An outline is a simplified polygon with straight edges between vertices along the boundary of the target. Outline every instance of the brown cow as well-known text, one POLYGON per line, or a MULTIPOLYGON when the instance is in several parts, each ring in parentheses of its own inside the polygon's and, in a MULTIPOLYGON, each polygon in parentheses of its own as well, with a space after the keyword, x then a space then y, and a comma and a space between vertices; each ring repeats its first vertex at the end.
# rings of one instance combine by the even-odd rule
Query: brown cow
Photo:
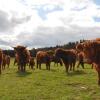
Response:
POLYGON ((30 53, 29 50, 25 49, 27 48, 23 46, 16 46, 18 47, 14 47, 14 49, 16 53, 15 57, 16 55, 16 59, 18 64, 18 70, 22 72, 25 72, 26 68, 26 65, 30 57, 30 53))
POLYGON ((46 64, 46 69, 49 70, 50 70, 50 57, 48 53, 44 51, 38 51, 36 55, 37 69, 39 64, 39 69, 41 69, 41 64, 44 63, 46 64))
POLYGON ((95 67, 97 72, 98 72, 98 85, 100 85, 100 40, 96 39, 96 40, 87 41, 83 43, 77 45, 76 47, 79 51, 83 51, 85 55, 85 58, 90 59, 88 60, 92 62, 94 67, 95 67))
POLYGON ((0 75, 1 73, 2 68, 1 70, 2 63, 3 53, 1 49, 0 50, 0 75))
POLYGON ((29 68, 33 69, 35 65, 34 57, 30 57, 29 64, 29 68))
POLYGON ((69 66, 71 71, 72 67, 74 72, 74 70, 76 61, 76 53, 72 51, 74 50, 66 50, 59 48, 58 47, 55 51, 55 56, 60 57, 62 60, 65 66, 67 74, 68 72, 69 66))

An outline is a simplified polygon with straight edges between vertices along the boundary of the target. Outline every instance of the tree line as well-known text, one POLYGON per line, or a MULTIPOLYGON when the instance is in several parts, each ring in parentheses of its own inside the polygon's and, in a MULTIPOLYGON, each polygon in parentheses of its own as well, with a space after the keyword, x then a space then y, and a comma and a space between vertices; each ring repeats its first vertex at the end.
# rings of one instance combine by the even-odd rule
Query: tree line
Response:
MULTIPOLYGON (((53 51, 57 48, 70 49, 75 49, 75 48, 78 43, 81 43, 87 40, 79 40, 81 41, 71 42, 66 43, 68 44, 61 45, 57 45, 53 47, 51 45, 51 47, 37 48, 38 49, 33 48, 30 50, 29 50, 31 54, 31 56, 35 57, 37 52, 40 51, 47 51, 52 50, 53 51)), ((16 56, 15 55, 15 54, 14 50, 3 50, 3 53, 7 54, 5 55, 10 55, 12 57, 16 56)))

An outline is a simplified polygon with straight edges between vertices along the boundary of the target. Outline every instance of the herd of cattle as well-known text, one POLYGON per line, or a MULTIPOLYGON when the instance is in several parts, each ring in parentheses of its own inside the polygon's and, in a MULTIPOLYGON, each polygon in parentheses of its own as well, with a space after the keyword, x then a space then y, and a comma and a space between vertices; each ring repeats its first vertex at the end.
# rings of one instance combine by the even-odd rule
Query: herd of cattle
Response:
MULTIPOLYGON (((78 69, 79 65, 81 65, 83 69, 84 67, 84 62, 89 63, 87 64, 91 64, 92 68, 94 67, 96 70, 98 74, 98 85, 100 85, 100 38, 93 40, 88 40, 82 43, 80 43, 76 45, 76 49, 71 49, 66 50, 61 48, 57 48, 54 53, 55 54, 50 54, 46 51, 38 51, 36 55, 36 68, 42 69, 41 68, 41 64, 44 63, 46 64, 46 69, 49 70, 50 70, 50 63, 53 62, 58 63, 56 64, 60 63, 60 65, 64 64, 66 72, 68 73, 71 70, 73 70, 74 72, 76 63, 78 60, 77 67, 78 69)), ((25 72, 26 70, 26 66, 28 63, 29 67, 29 68, 34 69, 35 63, 34 57, 31 57, 29 50, 26 47, 22 46, 15 46, 17 47, 13 47, 15 52, 15 56, 14 65, 17 64, 18 66, 18 71, 25 72)), ((3 54, 2 50, 0 50, 0 73, 1 75, 1 71, 6 68, 4 67, 7 65, 9 68, 10 60, 10 56, 8 55, 3 54)))

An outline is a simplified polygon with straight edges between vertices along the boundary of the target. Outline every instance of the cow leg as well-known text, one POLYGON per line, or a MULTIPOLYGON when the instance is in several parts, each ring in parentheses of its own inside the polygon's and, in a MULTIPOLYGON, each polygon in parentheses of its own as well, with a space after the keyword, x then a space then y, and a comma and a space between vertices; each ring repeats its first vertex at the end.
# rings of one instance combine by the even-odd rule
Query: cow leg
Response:
POLYGON ((73 71, 75 71, 75 61, 72 66, 73 66, 73 71))
POLYGON ((91 68, 92 70, 94 65, 92 63, 91 68))
POLYGON ((62 66, 62 62, 60 60, 60 66, 62 66))
POLYGON ((54 67, 56 63, 54 61, 54 67))
POLYGON ((96 65, 94 66, 98 74, 98 84, 100 87, 100 66, 98 65, 96 65))
POLYGON ((84 62, 81 62, 81 65, 84 70, 84 62))
POLYGON ((9 64, 7 65, 8 67, 9 69, 9 64))
POLYGON ((3 64, 1 68, 3 71, 3 64))
POLYGON ((37 69, 38 67, 38 60, 37 62, 37 69))
POLYGON ((58 61, 57 63, 57 68, 58 66, 58 61))
POLYGON ((100 65, 97 65, 96 69, 98 73, 98 84, 100 87, 100 65))
POLYGON ((33 65, 31 65, 31 69, 33 69, 33 65))
POLYGON ((22 63, 20 66, 20 71, 23 72, 24 70, 24 65, 22 63))
POLYGON ((20 71, 20 66, 18 66, 18 71, 20 71))
POLYGON ((79 65, 82 63, 78 62, 77 68, 79 68, 79 65))
POLYGON ((41 69, 41 63, 39 63, 39 69, 41 69))
POLYGON ((65 67, 67 73, 68 73, 69 65, 70 64, 66 64, 65 67))
POLYGON ((18 63, 18 71, 21 71, 20 66, 18 63))
POLYGON ((50 62, 49 65, 48 64, 49 67, 49 71, 50 69, 50 62))
POLYGON ((48 70, 48 64, 46 62, 46 70, 48 70))
POLYGON ((100 87, 100 70, 99 68, 98 75, 98 84, 100 87))
POLYGON ((50 70, 50 63, 47 63, 46 65, 46 69, 49 70, 50 70))
POLYGON ((4 63, 4 68, 5 70, 5 66, 6 66, 4 63))
POLYGON ((72 69, 72 64, 70 64, 70 72, 72 69))
POLYGON ((29 63, 29 68, 30 70, 31 66, 29 63))
POLYGON ((23 72, 27 71, 26 70, 25 64, 23 67, 23 72))

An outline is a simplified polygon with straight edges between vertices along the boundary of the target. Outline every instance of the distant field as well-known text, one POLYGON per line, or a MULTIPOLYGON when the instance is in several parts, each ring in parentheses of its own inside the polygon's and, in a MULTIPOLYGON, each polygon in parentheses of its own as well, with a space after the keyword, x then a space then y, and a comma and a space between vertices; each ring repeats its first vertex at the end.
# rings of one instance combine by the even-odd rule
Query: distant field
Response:
POLYGON ((97 74, 95 70, 91 69, 89 65, 86 65, 84 70, 80 67, 78 71, 72 72, 71 71, 69 75, 67 75, 65 71, 64 66, 56 66, 54 67, 52 62, 51 69, 51 71, 46 71, 44 63, 42 66, 42 70, 34 69, 36 70, 30 70, 27 65, 27 72, 23 74, 17 72, 17 66, 13 66, 13 58, 9 69, 4 70, 0 76, 0 100, 100 100, 100 87, 98 87, 97 82, 97 74))

